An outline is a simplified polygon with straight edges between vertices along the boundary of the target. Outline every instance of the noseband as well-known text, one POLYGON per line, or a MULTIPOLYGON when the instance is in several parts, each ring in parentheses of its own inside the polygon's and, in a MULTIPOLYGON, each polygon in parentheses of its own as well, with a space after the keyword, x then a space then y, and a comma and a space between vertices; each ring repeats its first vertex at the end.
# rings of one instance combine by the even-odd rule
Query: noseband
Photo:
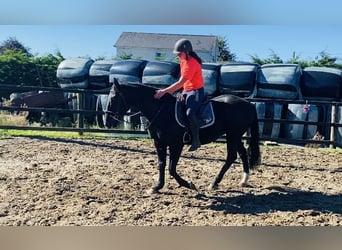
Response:
POLYGON ((122 122, 124 122, 124 120, 119 118, 119 117, 125 115, 123 114, 121 115, 118 109, 120 108, 120 104, 122 103, 124 108, 124 110, 128 110, 129 108, 127 104, 126 100, 122 92, 120 92, 117 88, 116 93, 117 95, 118 93, 119 100, 118 98, 118 103, 116 105, 116 111, 114 112, 108 110, 104 112, 110 115, 110 117, 117 121, 122 122))
MULTIPOLYGON (((116 112, 108 111, 107 109, 106 113, 110 115, 114 120, 121 122, 126 122, 127 124, 127 121, 123 121, 125 120, 118 118, 123 115, 121 115, 118 110, 120 106, 121 102, 125 110, 129 110, 129 106, 127 104, 126 99, 122 92, 117 89, 116 90, 116 95, 117 93, 119 98, 118 100, 116 112)), ((165 101, 160 107, 152 118, 148 123, 146 130, 148 130, 158 117, 160 113, 163 109, 165 105, 165 101)), ((129 115, 133 116, 138 115, 136 114, 142 113, 139 111, 137 112, 129 115)), ((128 123, 130 123, 129 121, 128 123)))

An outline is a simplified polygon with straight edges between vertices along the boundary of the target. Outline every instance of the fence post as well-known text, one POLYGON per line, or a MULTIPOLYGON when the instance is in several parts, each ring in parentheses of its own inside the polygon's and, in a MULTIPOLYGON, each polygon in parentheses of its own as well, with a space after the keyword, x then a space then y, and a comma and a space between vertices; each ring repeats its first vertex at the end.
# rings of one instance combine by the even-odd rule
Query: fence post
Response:
MULTIPOLYGON (((77 95, 77 106, 78 110, 84 110, 85 102, 85 95, 82 91, 82 93, 78 92, 77 95)), ((84 121, 84 113, 82 112, 81 114, 81 112, 77 114, 78 120, 78 128, 80 129, 79 134, 79 135, 83 135, 84 121)))
POLYGON ((330 141, 335 142, 331 144, 330 143, 330 148, 335 148, 335 143, 337 140, 336 136, 337 134, 336 128, 335 124, 337 120, 337 109, 338 111, 337 104, 335 103, 332 104, 331 122, 332 123, 330 127, 330 141))

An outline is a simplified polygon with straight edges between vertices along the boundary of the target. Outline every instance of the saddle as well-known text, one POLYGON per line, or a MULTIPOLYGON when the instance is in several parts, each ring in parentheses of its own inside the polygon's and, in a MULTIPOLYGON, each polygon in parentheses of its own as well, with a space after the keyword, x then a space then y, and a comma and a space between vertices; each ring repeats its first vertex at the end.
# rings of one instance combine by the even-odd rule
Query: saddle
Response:
MULTIPOLYGON (((215 121, 215 116, 213 111, 212 102, 208 99, 201 104, 198 115, 199 121, 199 127, 201 128, 205 128, 211 126, 215 121)), ((176 120, 181 127, 187 127, 188 123, 186 115, 185 103, 182 101, 177 100, 175 106, 175 116, 176 120)))

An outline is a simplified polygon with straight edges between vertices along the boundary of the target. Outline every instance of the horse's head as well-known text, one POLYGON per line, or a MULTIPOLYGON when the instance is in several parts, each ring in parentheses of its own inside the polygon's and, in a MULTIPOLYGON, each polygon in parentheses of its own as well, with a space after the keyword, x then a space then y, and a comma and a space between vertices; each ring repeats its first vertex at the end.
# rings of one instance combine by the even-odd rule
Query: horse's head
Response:
POLYGON ((108 96, 108 101, 107 103, 105 117, 104 122, 106 127, 109 128, 115 127, 117 126, 119 122, 123 120, 123 116, 126 114, 130 107, 124 94, 123 88, 122 87, 117 80, 117 79, 114 78, 114 83, 112 87, 108 96))

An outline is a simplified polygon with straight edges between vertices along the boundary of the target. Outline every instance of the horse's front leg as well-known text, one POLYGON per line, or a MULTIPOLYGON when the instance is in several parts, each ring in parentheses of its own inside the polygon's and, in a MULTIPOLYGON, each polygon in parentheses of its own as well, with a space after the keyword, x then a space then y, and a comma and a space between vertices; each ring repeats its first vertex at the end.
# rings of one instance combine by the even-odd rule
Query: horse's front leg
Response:
POLYGON ((166 165, 167 149, 167 145, 157 140, 154 140, 154 144, 157 151, 158 161, 158 162, 159 177, 157 185, 153 187, 150 191, 150 193, 158 193, 160 189, 162 189, 165 183, 165 169, 166 165))
POLYGON ((169 167, 169 172, 171 176, 175 178, 175 179, 179 185, 193 190, 197 190, 195 186, 192 182, 188 182, 179 176, 176 169, 181 153, 183 148, 183 144, 178 144, 180 145, 174 145, 169 147, 170 154, 169 167))

